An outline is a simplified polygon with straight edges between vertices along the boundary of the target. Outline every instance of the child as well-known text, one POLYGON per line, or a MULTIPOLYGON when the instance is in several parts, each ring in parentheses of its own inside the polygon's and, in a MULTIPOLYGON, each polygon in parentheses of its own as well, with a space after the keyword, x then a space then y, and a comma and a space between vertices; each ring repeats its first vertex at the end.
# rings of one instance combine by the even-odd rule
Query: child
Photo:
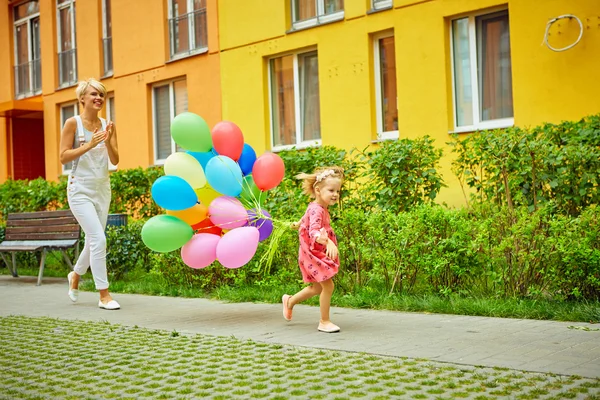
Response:
POLYGON ((293 306, 316 295, 320 295, 320 307, 321 317, 318 327, 318 331, 329 333, 339 332, 340 328, 330 321, 330 301, 334 289, 333 276, 338 273, 339 265, 337 239, 330 225, 330 218, 328 207, 338 202, 343 179, 343 168, 335 167, 318 168, 313 174, 299 174, 296 178, 303 180, 303 192, 316 199, 309 204, 303 217, 299 222, 292 224, 292 227, 299 230, 300 247, 299 252, 299 264, 304 282, 312 284, 292 296, 286 294, 282 295, 283 315, 287 322, 291 320, 293 306))

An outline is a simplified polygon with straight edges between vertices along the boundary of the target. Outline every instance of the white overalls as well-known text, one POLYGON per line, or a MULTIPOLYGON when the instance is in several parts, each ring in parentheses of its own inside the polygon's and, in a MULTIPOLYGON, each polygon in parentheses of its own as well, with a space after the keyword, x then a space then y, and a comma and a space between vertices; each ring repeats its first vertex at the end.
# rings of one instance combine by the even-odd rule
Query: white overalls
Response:
MULTIPOLYGON (((96 289, 101 290, 109 288, 106 265, 106 239, 104 231, 106 226, 111 196, 111 192, 108 168, 108 153, 105 142, 101 142, 97 146, 73 161, 73 167, 67 185, 67 196, 70 209, 85 233, 85 244, 73 270, 80 275, 84 275, 90 266, 92 271, 96 289)), ((74 148, 91 141, 93 133, 86 130, 83 126, 80 116, 75 116, 77 124, 77 133, 74 140, 74 148)), ((106 130, 106 120, 101 118, 102 130, 106 130)))

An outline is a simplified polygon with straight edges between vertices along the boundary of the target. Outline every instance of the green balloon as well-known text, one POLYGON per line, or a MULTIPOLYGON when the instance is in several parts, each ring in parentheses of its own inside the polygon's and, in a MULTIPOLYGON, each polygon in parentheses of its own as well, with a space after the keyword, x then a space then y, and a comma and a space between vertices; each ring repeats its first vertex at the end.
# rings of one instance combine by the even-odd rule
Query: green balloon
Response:
POLYGON ((147 247, 157 252, 168 252, 179 249, 191 239, 194 233, 190 225, 175 216, 169 215, 159 215, 153 217, 146 222, 143 227, 141 232, 142 240, 147 247))
POLYGON ((211 150, 213 146, 211 132, 209 127, 205 120, 197 114, 189 112, 184 112, 177 115, 173 120, 171 124, 171 134, 175 142, 184 149, 196 152, 207 152, 211 150))
POLYGON ((266 198, 266 192, 262 192, 256 185, 251 174, 249 174, 243 178, 242 187, 242 191, 240 195, 240 198, 243 204, 247 208, 253 208, 257 206, 257 202, 261 206, 263 205, 266 198))

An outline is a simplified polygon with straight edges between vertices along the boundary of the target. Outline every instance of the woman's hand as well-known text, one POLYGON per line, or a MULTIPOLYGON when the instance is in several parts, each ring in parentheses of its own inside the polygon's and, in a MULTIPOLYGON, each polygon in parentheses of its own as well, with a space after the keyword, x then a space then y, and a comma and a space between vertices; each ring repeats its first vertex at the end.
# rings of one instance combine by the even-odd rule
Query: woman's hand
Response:
POLYGON ((330 259, 334 260, 336 259, 338 255, 338 251, 337 247, 334 243, 333 241, 328 239, 328 241, 326 247, 326 254, 330 259))
POLYGON ((108 142, 109 142, 113 134, 114 130, 113 122, 111 121, 109 121, 106 128, 107 135, 105 140, 108 142))
POLYGON ((95 148, 96 146, 105 140, 106 140, 107 136, 107 131, 100 131, 99 133, 98 129, 95 129, 91 140, 89 143, 89 149, 95 148))

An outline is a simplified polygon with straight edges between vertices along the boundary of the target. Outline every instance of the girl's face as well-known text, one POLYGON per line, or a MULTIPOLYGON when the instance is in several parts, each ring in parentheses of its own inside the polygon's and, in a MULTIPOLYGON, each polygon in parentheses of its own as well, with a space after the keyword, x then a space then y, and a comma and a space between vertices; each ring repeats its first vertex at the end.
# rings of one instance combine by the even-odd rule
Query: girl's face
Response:
POLYGON ((319 185, 315 189, 316 201, 321 205, 326 208, 331 205, 336 204, 339 199, 342 182, 339 178, 328 177, 319 185))
POLYGON ((96 89, 92 86, 89 86, 86 90, 82 98, 83 108, 92 108, 96 110, 101 110, 103 106, 105 94, 101 92, 96 89))

